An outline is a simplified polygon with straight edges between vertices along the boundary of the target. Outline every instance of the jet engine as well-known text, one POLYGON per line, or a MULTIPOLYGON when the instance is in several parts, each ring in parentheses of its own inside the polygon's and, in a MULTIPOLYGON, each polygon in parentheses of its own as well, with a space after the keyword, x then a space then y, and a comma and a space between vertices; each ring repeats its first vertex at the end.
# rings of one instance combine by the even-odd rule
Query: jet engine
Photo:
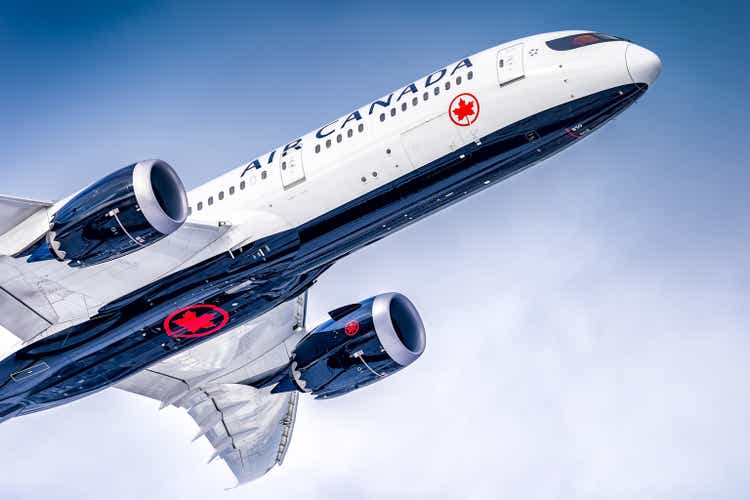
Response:
POLYGON ((188 214, 187 196, 184 186, 175 172, 166 162, 159 160, 146 160, 128 166, 114 172, 80 192, 61 207, 51 218, 50 227, 44 238, 27 252, 30 262, 54 259, 67 262, 74 267, 93 265, 112 260, 153 244, 177 230, 186 221, 188 214))
POLYGON ((297 390, 314 394, 318 398, 329 398, 347 393, 380 380, 408 366, 421 356, 425 348, 425 330, 420 316, 415 307, 404 295, 397 293, 388 293, 330 311, 331 319, 312 330, 298 343, 292 355, 289 367, 266 386, 278 381, 272 392, 285 392, 297 390))

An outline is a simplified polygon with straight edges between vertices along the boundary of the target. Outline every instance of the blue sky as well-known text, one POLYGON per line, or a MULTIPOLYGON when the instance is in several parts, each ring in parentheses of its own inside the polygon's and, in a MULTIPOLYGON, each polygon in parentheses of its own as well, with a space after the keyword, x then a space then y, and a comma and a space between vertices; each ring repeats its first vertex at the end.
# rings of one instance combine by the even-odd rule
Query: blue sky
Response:
MULTIPOLYGON (((661 78, 640 102, 602 130, 547 162, 340 262, 322 279, 310 296, 312 323, 334 307, 384 291, 401 290, 417 304, 428 327, 428 351, 416 364, 386 382, 329 403, 304 399, 286 465, 259 482, 228 494, 232 497, 321 498, 748 498, 748 389, 750 258, 748 142, 743 138, 750 84, 746 23, 749 7, 740 2, 433 2, 387 3, 176 3, 0 4, 0 193, 56 200, 120 166, 145 158, 160 157, 174 166, 192 187, 459 57, 527 34, 571 28, 592 29, 629 38, 659 53, 664 65, 661 78)), ((158 414, 155 403, 113 390, 53 411, 10 421, 0 427, 0 498, 204 498, 233 483, 220 464, 203 465, 210 452, 205 443, 189 444, 195 428, 186 415, 174 408, 158 414)))

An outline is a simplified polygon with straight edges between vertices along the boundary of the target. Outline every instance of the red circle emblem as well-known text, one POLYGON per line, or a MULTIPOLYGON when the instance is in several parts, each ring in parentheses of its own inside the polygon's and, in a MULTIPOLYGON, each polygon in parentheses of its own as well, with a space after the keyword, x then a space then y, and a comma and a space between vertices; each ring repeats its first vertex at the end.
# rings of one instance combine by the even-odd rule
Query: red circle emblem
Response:
POLYGON ((168 316, 164 322, 164 328, 167 334, 174 338, 196 338, 209 335, 223 328, 229 322, 229 313, 223 309, 214 305, 208 304, 196 304, 175 311, 168 316))
POLYGON ((358 321, 356 320, 350 320, 345 326, 344 331, 347 336, 354 336, 358 333, 360 329, 360 325, 358 321))
POLYGON ((468 126, 476 122, 479 115, 480 107, 478 99, 472 93, 463 93, 456 96, 451 102, 449 108, 449 115, 451 120, 455 125, 462 126, 468 126))

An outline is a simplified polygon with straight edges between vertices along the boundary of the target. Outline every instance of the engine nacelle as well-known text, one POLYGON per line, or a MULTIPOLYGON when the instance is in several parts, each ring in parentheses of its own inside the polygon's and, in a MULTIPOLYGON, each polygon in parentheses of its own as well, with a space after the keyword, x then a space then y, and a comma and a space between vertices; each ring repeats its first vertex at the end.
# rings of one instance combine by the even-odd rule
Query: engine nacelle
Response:
POLYGON ((283 392, 295 390, 312 393, 318 398, 329 398, 344 394, 375 382, 398 371, 414 362, 424 352, 426 340, 425 331, 421 318, 413 304, 403 295, 396 293, 387 293, 330 312, 332 319, 315 328, 298 343, 292 355, 290 366, 272 392, 283 392))
POLYGON ((97 264, 115 259, 155 243, 178 229, 187 220, 188 208, 186 191, 179 177, 167 163, 160 160, 147 160, 123 168, 109 175, 80 192, 54 214, 50 223, 50 229, 44 238, 23 255, 29 255, 29 262, 54 259, 67 262, 74 267, 97 264))

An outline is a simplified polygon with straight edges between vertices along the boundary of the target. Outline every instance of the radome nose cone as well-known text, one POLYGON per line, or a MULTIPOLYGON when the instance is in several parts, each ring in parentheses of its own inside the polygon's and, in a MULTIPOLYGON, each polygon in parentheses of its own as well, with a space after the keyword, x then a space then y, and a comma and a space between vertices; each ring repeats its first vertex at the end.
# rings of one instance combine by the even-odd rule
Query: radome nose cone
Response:
POLYGON ((629 44, 626 49, 626 62, 627 68, 633 82, 637 84, 644 83, 650 86, 660 75, 662 65, 659 57, 651 51, 635 44, 629 44))

